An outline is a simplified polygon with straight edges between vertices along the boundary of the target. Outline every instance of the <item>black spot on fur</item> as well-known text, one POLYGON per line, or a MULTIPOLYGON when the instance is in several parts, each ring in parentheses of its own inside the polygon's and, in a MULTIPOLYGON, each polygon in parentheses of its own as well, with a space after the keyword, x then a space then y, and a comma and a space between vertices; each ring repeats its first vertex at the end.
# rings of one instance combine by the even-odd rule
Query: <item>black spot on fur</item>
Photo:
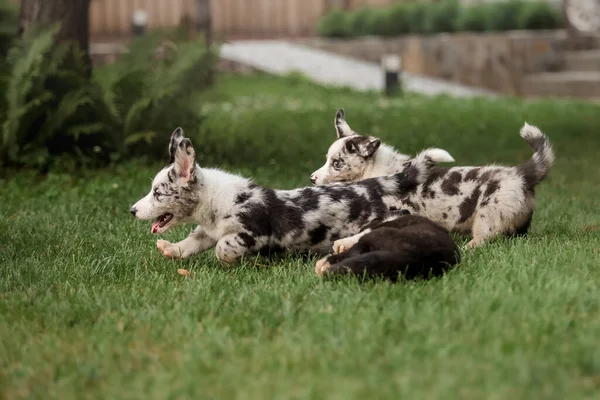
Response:
POLYGON ((350 188, 342 187, 323 187, 324 192, 329 196, 332 201, 337 202, 344 200, 350 199, 356 196, 356 192, 350 188))
POLYGON ((258 255, 268 257, 280 255, 286 252, 286 249, 280 246, 276 245, 272 245, 270 246, 264 246, 260 248, 257 252, 258 255))
POLYGON ((310 241, 312 245, 315 245, 324 241, 326 237, 329 230, 329 227, 325 225, 321 224, 318 227, 310 231, 309 230, 309 235, 310 241))
POLYGON ((349 206, 349 210, 348 219, 353 222, 358 220, 363 213, 369 215, 371 212, 370 202, 363 196, 360 196, 355 198, 350 202, 349 206))
POLYGON ((318 209, 319 205, 319 201, 320 197, 318 192, 311 188, 305 188, 300 191, 299 196, 295 199, 298 204, 305 212, 312 211, 318 209))
POLYGON ((412 201, 408 198, 404 198, 400 200, 402 204, 405 205, 411 209, 416 213, 418 213, 420 210, 421 209, 419 205, 412 201))
POLYGON ((256 245, 256 241, 250 234, 243 232, 241 233, 239 233, 238 236, 243 242, 246 247, 247 248, 251 248, 256 245))
POLYGON ((244 227, 248 231, 255 237, 264 236, 273 236, 280 238, 289 233, 298 230, 302 230, 304 227, 302 208, 294 205, 288 205, 281 199, 277 197, 276 193, 273 189, 261 188, 263 202, 254 202, 250 199, 246 201, 244 209, 236 215, 244 227))
POLYGON ((444 194, 451 196, 456 196, 459 192, 459 186, 462 180, 462 176, 460 172, 454 171, 449 174, 441 184, 441 188, 444 194))
POLYGON ((228 214, 224 216, 223 219, 228 219, 232 217, 230 216, 232 215, 228 214))
POLYGON ((467 198, 460 204, 459 209, 460 217, 458 222, 463 223, 469 219, 475 211, 479 198, 481 194, 479 187, 478 186, 468 198, 467 198))
POLYGON ((235 204, 241 204, 245 202, 251 197, 251 193, 247 192, 242 192, 237 195, 234 201, 235 204))
POLYGON ((493 180, 489 182, 484 193, 485 198, 486 197, 490 197, 493 194, 498 190, 500 186, 500 182, 497 180, 493 180))
POLYGON ((487 182, 489 180, 495 175, 495 171, 491 170, 493 171, 488 170, 480 175, 478 179, 478 182, 483 183, 487 182))
POLYGON ((467 181, 473 181, 477 180, 479 173, 479 168, 473 168, 465 175, 464 180, 467 181))
POLYGON ((443 214, 442 212, 442 217, 445 221, 448 217, 448 214, 444 212, 443 214))
POLYGON ((422 188, 422 197, 427 198, 434 199, 436 194, 431 188, 432 185, 439 180, 444 178, 444 177, 448 172, 449 168, 437 167, 433 167, 429 173, 428 177, 424 183, 423 181, 422 188))

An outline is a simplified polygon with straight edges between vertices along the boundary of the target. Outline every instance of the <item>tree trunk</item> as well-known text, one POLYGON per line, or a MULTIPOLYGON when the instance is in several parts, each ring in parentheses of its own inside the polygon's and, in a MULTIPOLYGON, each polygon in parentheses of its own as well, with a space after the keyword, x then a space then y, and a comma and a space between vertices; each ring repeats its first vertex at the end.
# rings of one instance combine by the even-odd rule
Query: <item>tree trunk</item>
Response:
POLYGON ((62 25, 57 38, 58 41, 73 41, 77 43, 84 54, 84 60, 89 74, 91 75, 91 59, 89 53, 89 18, 90 0, 21 0, 20 16, 19 21, 19 34, 22 35, 34 26, 46 27, 59 23, 62 25))
MULTIPOLYGON (((207 47, 208 53, 212 44, 212 23, 211 4, 211 0, 196 0, 196 28, 198 32, 202 33, 207 47)), ((215 79, 214 72, 211 68, 207 73, 206 80, 206 84, 210 86, 210 85, 214 84, 215 79)), ((206 55, 210 57, 210 52, 206 55)))
POLYGON ((212 42, 212 26, 211 7, 210 0, 196 0, 196 8, 197 12, 196 19, 197 30, 205 35, 204 36, 207 46, 210 46, 212 42))

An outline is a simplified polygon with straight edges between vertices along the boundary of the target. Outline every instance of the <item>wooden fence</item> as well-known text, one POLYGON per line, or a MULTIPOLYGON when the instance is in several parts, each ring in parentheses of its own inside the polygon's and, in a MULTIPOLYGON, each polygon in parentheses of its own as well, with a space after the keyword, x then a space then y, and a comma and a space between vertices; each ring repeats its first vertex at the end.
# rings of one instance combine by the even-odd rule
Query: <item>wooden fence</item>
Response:
MULTIPOLYGON (((394 0, 212 0, 212 18, 213 30, 220 37, 292 37, 314 35, 319 18, 333 7, 355 8, 365 5, 379 6, 391 3, 394 0)), ((148 16, 148 28, 176 26, 186 14, 193 19, 195 15, 195 0, 92 0, 90 28, 92 39, 123 37, 129 36, 133 10, 144 10, 148 16)))

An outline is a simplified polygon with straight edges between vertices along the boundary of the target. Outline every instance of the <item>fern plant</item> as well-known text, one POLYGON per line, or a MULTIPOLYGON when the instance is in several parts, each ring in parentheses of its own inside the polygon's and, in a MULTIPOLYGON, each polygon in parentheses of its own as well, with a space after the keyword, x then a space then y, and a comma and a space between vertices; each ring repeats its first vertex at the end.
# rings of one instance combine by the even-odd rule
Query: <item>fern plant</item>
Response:
MULTIPOLYGON (((67 154, 78 154, 81 158, 84 153, 81 149, 86 147, 82 140, 71 133, 81 119, 82 109, 93 101, 89 94, 82 56, 74 45, 68 43, 56 44, 55 37, 58 31, 58 25, 44 31, 30 30, 22 39, 18 40, 8 54, 7 62, 9 69, 7 84, 5 92, 5 117, 2 125, 1 158, 4 163, 40 167, 46 166, 52 156, 67 154)), ((99 134, 89 142, 101 141, 101 134, 99 134)))
POLYGON ((103 116, 103 120, 120 127, 119 131, 123 138, 118 154, 128 154, 132 151, 157 156, 164 154, 163 140, 155 140, 159 133, 170 132, 175 125, 187 126, 190 131, 199 128, 201 120, 195 95, 202 92, 207 87, 207 80, 216 64, 217 56, 214 48, 207 48, 202 39, 192 41, 174 42, 162 32, 154 32, 133 42, 129 48, 129 52, 117 63, 98 74, 94 81, 102 99, 99 111, 103 116))
POLYGON ((0 144, 0 164, 41 168, 48 168, 65 158, 75 164, 91 166, 100 165, 134 154, 138 155, 163 156, 162 141, 153 140, 160 133, 168 133, 177 125, 183 125, 192 130, 199 127, 201 119, 194 97, 206 87, 208 78, 217 60, 215 51, 204 46, 202 41, 178 42, 164 42, 170 37, 161 32, 156 32, 133 42, 128 53, 116 64, 95 71, 91 81, 86 75, 83 56, 74 44, 66 43, 57 44, 55 40, 58 26, 47 30, 28 33, 10 49, 7 62, 8 72, 5 81, 0 144))

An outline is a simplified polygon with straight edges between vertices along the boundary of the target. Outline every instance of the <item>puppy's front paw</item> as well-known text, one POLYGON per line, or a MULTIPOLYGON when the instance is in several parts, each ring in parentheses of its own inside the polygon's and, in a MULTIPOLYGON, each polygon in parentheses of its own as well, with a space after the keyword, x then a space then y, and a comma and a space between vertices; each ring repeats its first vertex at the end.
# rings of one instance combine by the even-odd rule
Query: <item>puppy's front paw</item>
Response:
POLYGON ((323 275, 327 270, 331 268, 331 264, 328 261, 328 256, 325 257, 317 261, 315 268, 315 272, 317 276, 323 276, 323 275))
POLYGON ((357 243, 357 241, 352 236, 348 238, 341 239, 334 241, 332 249, 333 250, 333 254, 338 254, 343 252, 349 249, 357 243))
POLYGON ((165 240, 158 240, 156 245, 159 250, 163 255, 164 256, 168 258, 181 258, 181 251, 178 246, 171 243, 165 240))

